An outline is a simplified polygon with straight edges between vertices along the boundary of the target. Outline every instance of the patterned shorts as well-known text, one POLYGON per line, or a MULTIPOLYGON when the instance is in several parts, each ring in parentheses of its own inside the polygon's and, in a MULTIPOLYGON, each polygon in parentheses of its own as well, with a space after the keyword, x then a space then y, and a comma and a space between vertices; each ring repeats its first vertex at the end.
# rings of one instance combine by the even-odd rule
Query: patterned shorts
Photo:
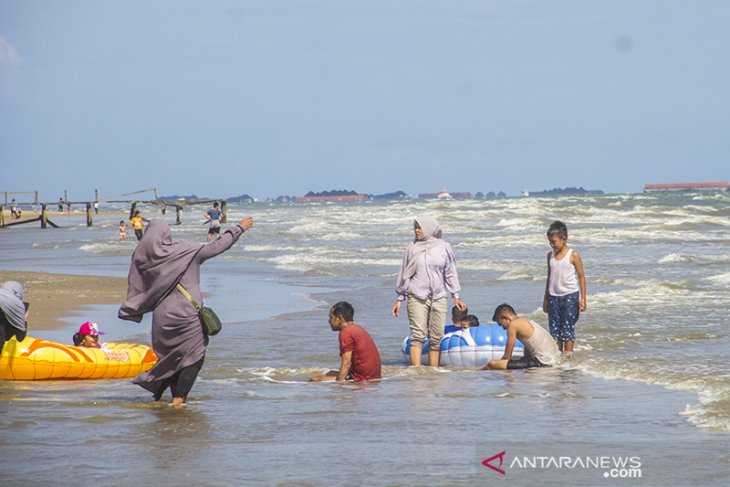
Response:
POLYGON ((575 325, 579 318, 580 293, 576 292, 562 296, 548 296, 548 313, 550 333, 555 341, 575 341, 575 325))

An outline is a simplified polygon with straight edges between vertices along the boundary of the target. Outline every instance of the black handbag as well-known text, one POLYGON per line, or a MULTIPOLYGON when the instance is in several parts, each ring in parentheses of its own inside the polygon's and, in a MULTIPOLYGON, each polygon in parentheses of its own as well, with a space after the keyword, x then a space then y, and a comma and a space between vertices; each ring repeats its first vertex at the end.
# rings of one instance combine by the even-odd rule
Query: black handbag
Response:
POLYGON ((199 305, 183 286, 179 282, 176 287, 193 305, 197 311, 205 333, 210 336, 218 334, 222 328, 222 322, 214 311, 208 307, 199 305))

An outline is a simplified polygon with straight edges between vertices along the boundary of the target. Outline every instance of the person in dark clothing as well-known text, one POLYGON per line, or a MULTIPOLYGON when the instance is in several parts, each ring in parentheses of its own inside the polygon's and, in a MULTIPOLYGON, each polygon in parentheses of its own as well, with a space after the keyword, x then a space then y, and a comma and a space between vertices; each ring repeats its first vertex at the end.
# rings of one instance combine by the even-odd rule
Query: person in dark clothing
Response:
POLYGON ((121 305, 118 316, 122 319, 140 322, 145 313, 152 312, 152 346, 158 358, 157 363, 149 370, 138 375, 132 382, 153 393, 155 400, 159 400, 169 386, 173 396, 172 405, 178 407, 183 405, 202 367, 208 342, 196 308, 176 287, 179 283, 199 304, 203 302, 200 286, 200 267, 206 260, 229 250, 244 232, 253 226, 253 218, 247 217, 227 230, 221 238, 208 244, 185 241, 173 241, 170 228, 164 220, 155 219, 151 220, 133 254, 129 273, 127 298, 121 305))
POLYGON ((26 338, 27 328, 28 303, 24 302, 24 288, 18 281, 7 281, 0 288, 0 353, 4 346, 5 342, 14 336, 19 342, 26 338))

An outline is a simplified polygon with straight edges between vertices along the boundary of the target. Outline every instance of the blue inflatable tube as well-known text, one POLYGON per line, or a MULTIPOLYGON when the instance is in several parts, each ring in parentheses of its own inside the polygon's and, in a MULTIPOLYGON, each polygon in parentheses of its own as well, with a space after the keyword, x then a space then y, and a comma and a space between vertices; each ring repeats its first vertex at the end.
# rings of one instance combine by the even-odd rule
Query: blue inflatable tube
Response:
MULTIPOLYGON (((503 356, 507 339, 507 331, 497 324, 487 324, 466 329, 450 325, 445 328, 445 333, 441 345, 440 366, 466 367, 484 367, 490 360, 499 359, 503 356)), ((524 345, 517 339, 511 358, 521 358, 524 354, 524 345)), ((410 356, 410 335, 404 339, 401 350, 407 360, 410 356)), ((422 360, 424 364, 428 363, 428 338, 424 344, 422 360)))

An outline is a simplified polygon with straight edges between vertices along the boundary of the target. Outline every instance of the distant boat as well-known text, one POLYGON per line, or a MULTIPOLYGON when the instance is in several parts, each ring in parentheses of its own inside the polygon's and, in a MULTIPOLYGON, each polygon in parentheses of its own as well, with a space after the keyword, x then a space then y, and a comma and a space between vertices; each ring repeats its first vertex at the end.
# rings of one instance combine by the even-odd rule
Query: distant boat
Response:
POLYGON ((453 197, 446 189, 442 189, 441 191, 437 193, 436 198, 440 200, 449 200, 453 199, 453 197))
POLYGON ((530 194, 526 189, 524 190, 523 190, 521 194, 522 194, 523 197, 529 197, 530 195, 530 194))

